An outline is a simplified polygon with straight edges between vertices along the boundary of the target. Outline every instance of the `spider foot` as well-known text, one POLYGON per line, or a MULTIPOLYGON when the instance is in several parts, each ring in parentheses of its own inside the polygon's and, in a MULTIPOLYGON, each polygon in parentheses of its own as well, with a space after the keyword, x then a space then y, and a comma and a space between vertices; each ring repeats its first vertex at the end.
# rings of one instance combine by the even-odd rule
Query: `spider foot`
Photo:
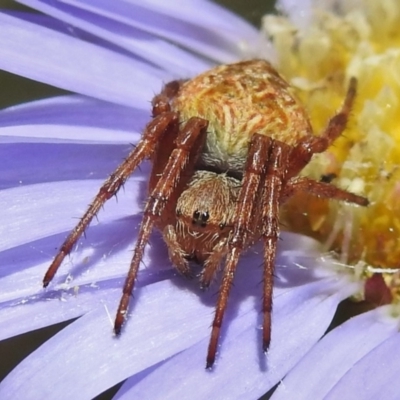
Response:
POLYGON ((207 358, 206 363, 206 370, 211 371, 212 371, 215 360, 215 356, 214 358, 210 358, 212 359, 207 358))
POLYGON ((269 342, 267 343, 263 342, 262 349, 263 353, 266 354, 268 353, 270 347, 270 343, 269 342))

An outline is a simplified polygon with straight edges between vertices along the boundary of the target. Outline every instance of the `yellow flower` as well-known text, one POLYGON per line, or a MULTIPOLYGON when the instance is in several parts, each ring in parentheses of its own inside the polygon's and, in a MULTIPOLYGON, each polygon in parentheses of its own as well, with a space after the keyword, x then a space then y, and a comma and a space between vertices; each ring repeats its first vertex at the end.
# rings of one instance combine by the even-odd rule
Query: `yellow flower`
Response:
MULTIPOLYGON (((315 10, 306 27, 298 28, 285 17, 269 16, 264 18, 264 28, 276 47, 278 68, 297 89, 297 94, 307 106, 315 132, 322 131, 328 120, 335 112, 344 97, 349 79, 354 76, 358 79, 358 94, 350 122, 344 133, 327 152, 314 157, 313 161, 304 169, 303 173, 316 179, 332 179, 337 186, 367 197, 371 203, 368 208, 356 207, 302 195, 292 199, 283 212, 286 228, 314 236, 323 241, 327 249, 339 252, 342 262, 353 264, 361 262, 380 268, 398 268, 400 264, 400 3, 396 0, 362 0, 362 7, 342 6, 340 14, 327 10, 315 10)), ((392 273, 384 277, 395 292, 397 285, 392 273)))

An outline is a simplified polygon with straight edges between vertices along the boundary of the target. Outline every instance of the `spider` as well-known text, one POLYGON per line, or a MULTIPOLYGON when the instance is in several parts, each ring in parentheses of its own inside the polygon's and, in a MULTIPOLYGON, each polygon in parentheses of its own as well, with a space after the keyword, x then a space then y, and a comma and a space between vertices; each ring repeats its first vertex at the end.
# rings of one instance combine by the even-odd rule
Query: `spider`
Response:
POLYGON ((305 109, 296 98, 291 87, 266 60, 251 60, 216 67, 190 80, 169 82, 152 101, 153 119, 148 123, 138 144, 103 184, 90 206, 62 245, 43 279, 44 288, 50 283, 60 265, 103 204, 115 194, 144 159, 152 159, 152 170, 149 181, 149 193, 132 259, 114 324, 114 332, 118 335, 126 318, 129 303, 145 247, 154 226, 160 230, 168 249, 170 261, 183 276, 191 276, 190 259, 204 266, 199 277, 202 288, 208 287, 223 263, 222 280, 215 310, 205 368, 211 369, 214 365, 222 323, 240 254, 261 239, 263 243, 263 333, 262 346, 265 353, 270 345, 274 262, 279 231, 279 207, 297 192, 306 192, 322 198, 335 199, 363 206, 368 206, 368 199, 336 187, 329 182, 317 181, 298 175, 316 153, 324 152, 345 129, 356 93, 356 78, 351 78, 345 99, 338 113, 330 119, 324 132, 318 136, 314 135, 305 109))

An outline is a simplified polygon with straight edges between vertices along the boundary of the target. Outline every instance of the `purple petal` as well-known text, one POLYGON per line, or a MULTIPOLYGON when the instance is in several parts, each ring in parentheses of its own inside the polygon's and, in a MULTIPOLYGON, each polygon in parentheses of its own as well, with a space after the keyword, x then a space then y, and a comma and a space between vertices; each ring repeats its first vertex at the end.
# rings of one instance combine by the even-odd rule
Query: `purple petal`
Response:
MULTIPOLYGON (((0 250, 15 249, 15 257, 20 252, 21 257, 28 257, 18 247, 46 238, 50 238, 48 242, 43 243, 46 249, 52 245, 56 248, 55 243, 62 240, 63 232, 67 233, 77 222, 76 216, 82 215, 90 201, 97 192, 102 181, 94 180, 83 181, 60 182, 27 186, 1 191, 0 203, 4 217, 0 239, 0 250), (51 236, 58 234, 57 239, 51 236)), ((140 212, 142 208, 142 201, 138 194, 139 185, 141 180, 131 179, 126 185, 126 190, 124 194, 120 194, 118 201, 109 201, 99 216, 99 221, 93 223, 87 234, 89 239, 92 232, 100 231, 94 236, 100 235, 107 224, 112 223, 125 225, 131 223, 133 228, 127 232, 119 232, 118 238, 110 241, 110 247, 115 246, 114 240, 121 240, 120 235, 128 236, 132 240, 132 235, 137 231, 136 222, 125 221, 121 218, 140 212)), ((44 250, 38 254, 38 260, 49 261, 54 250, 46 255, 44 250)), ((6 268, 2 262, 1 271, 4 276, 11 274, 16 270, 6 268)), ((6 277, 0 296, 6 295, 6 277)), ((7 256, 3 254, 3 260, 12 259, 12 255, 7 256)), ((27 278, 29 274, 28 270, 22 273, 27 278)), ((98 277, 92 277, 92 281, 97 281, 98 277)), ((115 229, 121 229, 126 228, 123 226, 115 229)), ((35 247, 30 250, 36 252, 35 247)), ((88 248, 82 252, 89 252, 88 248)), ((26 251, 30 248, 28 244, 26 251)), ((118 234, 114 231, 114 235, 118 234)))
MULTIPOLYGON (((29 139, 19 138, 22 144, 14 137, 2 139, 9 139, 10 143, 5 143, 0 146, 0 155, 4 169, 0 184, 0 188, 4 189, 48 182, 60 182, 72 180, 89 180, 100 179, 97 188, 87 187, 92 189, 91 196, 95 195, 100 186, 100 182, 106 178, 132 149, 132 145, 114 145, 65 143, 61 145, 57 143, 29 143, 29 139)), ((143 176, 144 172, 148 171, 148 164, 143 164, 140 171, 135 172, 136 177, 143 176)), ((60 136, 65 136, 64 132, 77 133, 75 129, 67 130, 62 127, 60 136)), ((15 192, 15 195, 22 195, 24 199, 29 199, 29 194, 15 192)), ((13 202, 12 194, 4 193, 8 200, 13 202)), ((61 186, 73 187, 74 183, 61 183, 61 186)), ((91 199, 87 197, 86 207, 91 199)), ((26 191, 29 192, 30 188, 26 186, 26 191)), ((35 128, 41 130, 40 125, 35 128)), ((15 213, 15 209, 9 211, 15 213)), ((82 183, 81 188, 86 184, 82 183)), ((50 188, 50 192, 55 192, 50 188)))
MULTIPOLYGON (((3 251, 0 272, 2 279, 1 301, 8 301, 36 294, 40 289, 40 281, 58 247, 66 235, 74 226, 97 191, 101 181, 86 181, 60 182, 49 184, 41 184, 0 191, 0 203, 2 207, 4 224, 0 228, 0 246, 3 251)), ((82 277, 73 281, 75 285, 101 280, 103 276, 112 277, 125 275, 131 254, 127 247, 132 246, 140 217, 130 219, 125 217, 142 211, 142 196, 138 196, 139 181, 132 179, 126 184, 126 193, 120 192, 118 204, 115 200, 110 200, 99 216, 98 222, 94 221, 87 231, 87 240, 82 238, 77 247, 61 268, 55 282, 64 282, 69 273, 82 277), (98 263, 100 268, 94 268, 98 263), (117 257, 124 257, 122 261, 117 257), (91 275, 90 270, 96 274, 91 275), (71 264, 76 266, 71 269, 71 264)), ((144 262, 149 262, 146 255, 144 262)))
MULTIPOLYGON (((241 43, 238 43, 237 39, 232 39, 230 35, 234 29, 231 29, 229 33, 224 30, 224 27, 205 27, 200 24, 193 24, 165 14, 146 9, 145 5, 137 5, 126 2, 110 2, 106 0, 98 0, 95 3, 89 0, 70 0, 68 3, 80 8, 144 31, 164 38, 205 56, 219 62, 225 63, 235 61, 241 54, 241 43)), ((191 12, 202 14, 202 4, 195 8, 190 8, 191 12)), ((254 32, 254 36, 259 41, 259 36, 254 32)))
POLYGON ((400 384, 399 380, 400 366, 397 355, 400 344, 400 336, 398 333, 393 335, 374 349, 352 367, 349 371, 327 395, 325 399, 344 399, 348 398, 349 393, 356 394, 357 398, 362 399, 375 399, 396 400, 399 398, 400 384))
MULTIPOLYGON (((0 321, 7 326, 0 331, 3 338, 75 317, 92 309, 96 301, 101 301, 102 291, 116 288, 119 296, 129 264, 136 231, 140 218, 123 218, 131 212, 136 213, 141 207, 141 203, 130 196, 121 195, 119 205, 113 200, 99 216, 99 222, 93 224, 87 232, 87 238, 83 238, 76 249, 63 265, 54 281, 65 282, 58 285, 52 284, 46 292, 41 288, 41 281, 55 251, 65 235, 77 221, 70 216, 77 215, 86 207, 89 188, 97 189, 99 182, 73 182, 31 186, 0 192, 0 198, 6 208, 4 215, 14 222, 5 221, 11 232, 16 231, 14 235, 10 236, 11 242, 6 241, 6 235, 2 234, 2 246, 9 249, 1 252, 2 260, 0 270, 2 289, 0 293, 0 321), (23 200, 25 191, 29 196, 31 204, 23 200), (7 193, 15 200, 12 204, 7 198, 7 193), (64 300, 69 299, 68 303, 61 303, 55 299, 64 300), (35 321, 30 320, 29 315, 35 315, 35 321), (7 208, 12 208, 14 213, 8 212, 7 208), (26 322, 16 324, 18 320, 26 322), (51 233, 66 232, 55 235, 51 233)), ((149 269, 140 274, 139 285, 148 282, 150 274, 154 282, 163 270, 172 268, 167 260, 165 248, 156 240, 152 240, 152 245, 146 253, 143 262, 149 269), (158 251, 150 256, 158 246, 158 251)), ((136 195, 132 187, 138 183, 133 179, 127 185, 127 193, 136 195)))
MULTIPOLYGON (((95 314, 90 313, 72 325, 46 344, 23 363, 3 383, 5 393, 17 393, 21 381, 26 385, 22 390, 32 393, 29 385, 35 386, 43 380, 43 376, 47 376, 47 381, 52 388, 55 397, 60 398, 76 394, 70 390, 78 390, 90 397, 102 391, 106 388, 133 374, 158 363, 186 348, 191 347, 202 340, 208 338, 208 329, 213 301, 205 300, 199 301, 195 295, 173 300, 176 304, 180 305, 179 312, 177 306, 171 305, 171 315, 167 318, 167 322, 163 322, 157 314, 161 311, 164 319, 165 309, 168 305, 163 296, 159 297, 160 290, 155 291, 153 296, 148 296, 146 285, 141 294, 137 290, 137 297, 141 302, 145 295, 155 307, 142 313, 157 319, 157 328, 162 327, 161 339, 157 334, 157 330, 149 333, 146 331, 148 322, 145 323, 141 329, 136 329, 139 324, 133 328, 139 337, 134 336, 128 331, 125 336, 131 337, 134 343, 124 343, 123 347, 116 348, 110 337, 100 340, 96 335, 88 337, 88 332, 101 332, 107 337, 106 329, 104 329, 104 310, 95 314), (87 385, 87 374, 100 365, 104 365, 102 369, 107 377, 101 377, 100 381, 87 385), (157 351, 150 351, 149 346, 139 343, 139 339, 161 344, 157 351), (193 303, 194 296, 200 308, 191 309, 193 303), (146 355, 145 360, 140 359, 142 353, 138 353, 138 348, 146 355), (171 342, 164 343, 166 332, 171 332, 167 339, 171 342), (65 349, 68 349, 67 364, 65 362, 65 349), (81 367, 71 369, 69 365, 77 365, 81 367), (190 320, 195 314, 196 324, 190 320), (128 365, 121 369, 121 362, 128 365), (178 314, 179 321, 172 314, 178 314), (103 349, 110 349, 112 356, 108 352, 103 349), (170 329, 169 323, 176 328, 170 329), (139 364, 134 363, 139 357, 139 364), (55 392, 56 385, 60 392, 55 392), (125 361, 112 362, 117 359, 125 361), (59 382, 61 376, 64 383, 59 382), (140 346, 133 351, 134 346, 140 346), (84 349, 90 349, 88 354, 84 349), (79 374, 80 380, 75 376, 79 374), (132 361, 128 361, 132 355, 132 361), (129 356, 125 357, 128 351, 129 356), (79 389, 79 385, 84 385, 79 389), (52 363, 47 362, 51 359, 52 363)), ((298 275, 300 274, 310 279, 310 269, 299 270, 296 266, 296 274, 289 268, 285 268, 279 271, 278 289, 276 290, 275 315, 279 316, 274 322, 274 337, 286 337, 294 328, 290 323, 297 325, 300 320, 317 317, 319 330, 314 330, 313 334, 307 331, 307 324, 303 324, 308 334, 299 335, 300 339, 306 338, 306 344, 293 340, 289 355, 281 340, 274 340, 268 361, 274 366, 271 370, 271 379, 279 380, 284 372, 288 370, 308 348, 310 342, 314 343, 325 329, 330 320, 336 306, 344 295, 341 291, 336 292, 337 286, 341 287, 344 282, 336 282, 324 284, 319 281, 307 286, 306 290, 288 290, 295 282, 299 283, 298 275), (296 309, 295 304, 306 305, 303 311, 296 309), (276 367, 283 358, 284 364, 281 368, 276 367), (279 290, 279 281, 284 286, 279 290), (282 322, 284 328, 278 328, 282 322), (322 307, 315 307, 321 303, 322 307), (276 353, 277 360, 273 360, 276 353), (277 369, 276 375, 272 372, 277 369), (331 290, 333 285, 336 290, 331 290), (320 296, 315 295, 320 292, 320 296), (283 329, 281 333, 278 329, 283 329), (274 350, 275 346, 279 349, 274 350)), ((233 355, 244 361, 249 357, 255 361, 257 367, 259 368, 259 359, 253 355, 258 346, 253 344, 257 339, 258 331, 253 328, 257 323, 257 315, 254 311, 254 298, 248 296, 248 292, 254 294, 254 289, 258 287, 257 283, 259 279, 257 271, 254 267, 251 275, 252 279, 249 279, 249 267, 245 268, 241 268, 238 272, 238 284, 235 288, 236 295, 232 297, 237 305, 236 318, 240 319, 228 327, 228 336, 222 342, 224 350, 218 363, 217 373, 232 362, 228 356, 223 355, 225 351, 230 353, 232 348, 233 355), (233 341, 237 337, 241 339, 242 333, 245 337, 243 348, 233 341), (252 310, 253 316, 246 317, 250 323, 244 324, 241 316, 247 314, 252 310), (239 348, 242 353, 235 355, 235 348, 239 348), (236 292, 240 286, 241 292, 236 292)), ((91 270, 71 282, 73 286, 80 287, 77 291, 78 297, 80 289, 85 294, 91 283, 97 281, 104 282, 111 290, 114 286, 109 284, 111 278, 123 276, 130 257, 123 261, 116 261, 124 252, 128 257, 130 252, 117 250, 115 256, 113 247, 119 244, 129 230, 129 226, 137 226, 137 222, 133 224, 128 220, 129 224, 122 228, 119 235, 113 230, 108 238, 103 233, 98 237, 102 254, 109 252, 103 247, 105 243, 111 244, 111 256, 107 256, 105 260, 99 260, 94 252, 88 253, 83 250, 82 260, 94 258, 98 260, 92 263, 83 262, 83 268, 91 270), (100 264, 94 269, 96 262, 105 264, 102 269, 100 264), (115 271, 122 266, 124 270, 115 271)), ((31 292, 32 298, 27 299, 29 305, 23 313, 29 310, 32 314, 39 315, 38 320, 32 325, 44 325, 46 320, 49 324, 80 313, 75 306, 70 312, 61 313, 60 317, 55 317, 48 318, 43 303, 46 297, 39 297, 32 289, 41 274, 35 267, 23 272, 22 281, 18 281, 18 272, 1 279, 5 289, 14 288, 8 298, 9 302, 13 299, 19 303, 23 302, 25 297, 31 292), (35 310, 35 299, 38 306, 35 310), (31 277, 27 282, 27 276, 31 277)), ((33 211, 34 215, 42 215, 41 207, 45 206, 46 213, 51 213, 50 204, 42 204, 48 194, 53 198, 65 199, 69 204, 73 198, 70 187, 65 188, 66 192, 62 192, 62 187, 56 189, 53 195, 48 189, 44 190, 38 186, 38 194, 33 193, 32 204, 40 209, 33 211), (42 199, 37 197, 43 195, 42 199)), ((21 240, 28 243, 28 249, 25 253, 31 264, 36 262, 32 258, 32 239, 44 234, 42 230, 35 231, 34 218, 32 221, 28 219, 25 224, 31 228, 21 240)), ((81 312, 86 312, 91 298, 92 309, 96 307, 94 303, 100 301, 100 297, 94 296, 82 299, 81 312)), ((43 264, 47 263, 48 253, 55 247, 55 243, 49 243, 48 249, 39 242, 38 247, 42 250, 41 257, 45 260, 43 264)), ((16 317, 21 316, 21 311, 13 312, 11 307, 2 314, 5 315, 4 321, 15 321, 16 317)), ((279 258, 279 264, 287 265, 287 261, 293 258, 289 248, 283 250, 285 256, 279 258)), ((60 222, 55 218, 42 222, 45 231, 49 225, 64 223, 65 215, 60 222)), ((112 306, 116 306, 119 295, 113 291, 105 291, 105 299, 108 295, 112 296, 112 306)), ((254 394, 266 389, 264 385, 260 386, 254 383, 254 394)), ((291 241, 296 235, 287 235, 288 240, 281 241, 290 247, 291 241)), ((253 256, 243 262, 249 261, 249 265, 259 265, 253 256)), ((175 288, 178 297, 183 291, 187 295, 188 291, 175 288)), ((304 247, 309 253, 311 246, 307 244, 307 240, 302 241, 306 243, 304 247)), ((16 210, 26 205, 21 199, 21 204, 17 204, 16 210)), ((48 389, 45 385, 41 395, 45 396, 48 389)), ((150 258, 146 257, 145 264, 150 260, 154 263, 154 256, 150 258)), ((136 310, 140 303, 135 307, 132 319, 136 317, 136 310)), ((15 334, 18 330, 13 328, 8 334, 15 334)), ((107 220, 106 214, 108 206, 101 221, 107 220)), ((76 193, 81 193, 82 189, 78 185, 76 193)), ((17 253, 11 254, 10 259, 14 260, 17 253)), ((22 331, 29 329, 28 325, 21 327, 22 331)), ((106 225, 106 232, 110 233, 110 226, 106 225)), ((200 363, 200 356, 192 358, 200 363)), ((249 367, 251 377, 254 373, 253 369, 249 367)), ((349 295, 349 287, 347 287, 345 296, 349 295)), ((16 259, 16 265, 21 265, 20 260, 16 259)), ((172 290, 167 297, 172 299, 172 290)), ((160 258, 166 263, 165 255, 160 258)), ((72 303, 71 294, 67 301, 72 303)), ((131 320, 126 326, 134 325, 131 320)), ((63 206, 59 204, 59 209, 64 210, 63 206)), ((181 279, 174 284, 180 285, 181 279)), ((5 200, 5 206, 10 203, 5 200)), ((63 298, 63 291, 59 297, 63 298)), ((213 293, 206 295, 213 297, 213 293)), ((61 230, 59 225, 56 230, 61 230)), ((114 214, 112 220, 116 220, 114 214)), ((42 265, 44 271, 46 265, 42 265)), ((201 352, 204 358, 204 350, 201 352)), ((252 378, 246 378, 253 382, 252 378)), ((202 357, 201 366, 204 361, 202 357)), ((313 243, 309 239, 308 243, 313 243)), ((202 366, 198 369, 202 371, 202 366)), ((272 381, 268 381, 269 386, 272 381)), ((44 233, 48 236, 49 232, 44 233)), ((35 242, 34 247, 38 246, 35 242)), ((19 198, 24 196, 15 196, 19 198)))
POLYGON ((212 27, 220 29, 221 28, 233 30, 232 34, 237 36, 239 39, 249 35, 255 38, 259 34, 257 29, 245 21, 238 15, 215 3, 205 0, 176 0, 172 3, 167 4, 164 0, 125 0, 129 3, 139 5, 153 11, 184 20, 196 25, 212 27))
MULTIPOLYGON (((85 32, 94 36, 86 38, 100 44, 100 39, 104 40, 103 46, 107 47, 110 42, 115 45, 114 50, 118 52, 124 49, 135 55, 141 59, 145 59, 152 63, 166 70, 173 71, 177 77, 190 76, 209 68, 212 64, 194 56, 174 45, 160 39, 150 34, 120 22, 69 5, 64 2, 55 2, 40 0, 30 0, 21 2, 51 16, 74 26, 75 32, 78 28, 83 31, 79 36, 89 36, 82 33, 85 32)), ((132 10, 134 16, 135 9, 132 10)))
MULTIPOLYGON (((232 53, 237 55, 238 58, 250 58, 259 57, 264 48, 270 45, 265 39, 260 36, 258 29, 249 24, 242 18, 223 7, 210 1, 202 0, 192 0, 188 1, 184 0, 176 1, 168 4, 161 0, 149 0, 145 1, 137 0, 127 0, 127 2, 141 6, 158 13, 163 14, 189 22, 193 25, 205 28, 222 36, 227 43, 229 48, 232 48, 232 53)), ((202 40, 201 35, 198 39, 202 40)), ((197 47, 192 49, 196 51, 197 47)), ((206 36, 203 40, 207 40, 206 36)))
POLYGON ((136 103, 144 109, 135 109, 80 96, 71 95, 41 100, 13 107, 0 111, 0 132, 3 144, 5 141, 4 137, 9 136, 7 142, 24 142, 57 143, 61 142, 76 143, 110 143, 115 144, 137 142, 144 127, 150 119, 150 105, 148 99, 136 103))
MULTIPOLYGON (((333 387, 352 370, 359 360, 388 338, 397 333, 397 320, 388 317, 388 306, 377 309, 353 318, 336 328, 328 334, 317 344, 313 348, 287 376, 272 397, 274 400, 291 398, 302 399, 320 399, 325 398, 333 387)), ((360 393, 357 391, 351 391, 350 393, 360 393)))
MULTIPOLYGON (((70 286, 64 285, 66 289, 58 290, 49 290, 45 291, 39 288, 39 282, 36 284, 37 294, 7 302, 8 303, 0 302, 0 318, 2 322, 2 328, 0 332, 0 340, 15 336, 27 332, 78 317, 92 310, 96 305, 101 303, 110 296, 117 298, 121 295, 121 290, 124 279, 119 278, 115 279, 109 279, 103 282, 98 282, 79 286, 72 282, 70 286)), ((164 270, 159 267, 140 272, 138 278, 137 287, 163 280, 172 278, 174 274, 169 265, 164 270)), ((116 256, 112 260, 116 262, 116 256)), ((128 267, 128 259, 127 262, 125 266, 128 267)))
POLYGON ((255 329, 256 315, 248 313, 234 319, 228 329, 236 332, 223 342, 215 371, 211 373, 203 369, 208 337, 198 344, 174 357, 171 361, 160 366, 153 372, 145 377, 141 376, 131 378, 122 390, 123 395, 117 398, 142 398, 147 394, 148 399, 167 399, 185 398, 202 399, 211 397, 223 388, 229 388, 229 398, 257 398, 274 386, 323 334, 334 315, 339 299, 337 294, 328 295, 325 291, 329 285, 328 281, 320 281, 298 288, 275 290, 274 307, 273 335, 270 350, 266 357, 260 350, 260 330, 255 329), (178 384, 184 376, 184 385, 178 384), (193 394, 193 387, 197 388, 193 394))
POLYGON ((91 398, 118 382, 179 352, 202 339, 207 333, 210 320, 210 309, 198 300, 198 295, 190 291, 177 289, 175 281, 169 280, 147 286, 137 294, 137 302, 134 308, 134 313, 120 338, 111 337, 112 327, 109 314, 114 315, 119 295, 111 294, 103 299, 94 310, 73 323, 47 342, 23 362, 4 380, 0 389, 0 397, 6 399, 11 392, 15 398, 22 397, 26 399, 49 398, 91 398))
POLYGON ((0 309, 0 316, 2 323, 2 328, 0 332, 0 339, 2 340, 64 321, 78 317, 92 310, 94 304, 99 303, 110 295, 109 293, 114 293, 117 297, 121 292, 120 287, 108 289, 101 288, 96 290, 96 285, 92 285, 91 289, 86 287, 62 291, 46 296, 40 293, 27 299, 11 302, 6 306, 2 305, 0 309))
POLYGON ((73 37, 33 24, 5 14, 0 14, 0 24, 2 28, 2 34, 0 38, 0 47, 2 55, 0 59, 0 68, 32 79, 41 81, 68 90, 124 105, 132 105, 144 98, 151 99, 155 93, 159 91, 161 86, 161 79, 169 80, 166 74, 138 61, 73 37))

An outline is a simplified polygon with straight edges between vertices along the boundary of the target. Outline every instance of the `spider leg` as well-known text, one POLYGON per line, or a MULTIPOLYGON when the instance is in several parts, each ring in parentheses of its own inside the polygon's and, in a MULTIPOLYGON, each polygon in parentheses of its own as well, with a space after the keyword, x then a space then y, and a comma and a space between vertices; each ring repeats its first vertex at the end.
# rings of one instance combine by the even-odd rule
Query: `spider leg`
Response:
POLYGON ((302 169, 307 165, 314 153, 322 153, 340 136, 346 127, 355 99, 357 87, 357 80, 353 76, 350 80, 345 99, 338 113, 331 118, 323 133, 319 136, 311 136, 297 145, 293 150, 290 160, 287 176, 288 178, 297 176, 302 169))
POLYGON ((69 254, 72 248, 104 203, 116 194, 120 188, 141 162, 146 158, 151 157, 158 143, 166 133, 171 130, 175 132, 178 128, 179 115, 174 112, 167 112, 157 116, 146 126, 141 139, 138 144, 131 152, 128 156, 116 169, 103 184, 98 193, 76 226, 67 237, 46 273, 43 280, 43 286, 46 288, 55 275, 59 267, 67 254, 69 254))
POLYGON ((172 152, 162 174, 148 199, 139 231, 138 236, 128 274, 124 286, 114 325, 114 331, 118 336, 126 316, 130 298, 136 279, 142 257, 154 224, 156 219, 162 218, 168 204, 171 199, 175 202, 174 197, 176 198, 180 193, 179 188, 185 180, 189 179, 190 174, 187 172, 193 170, 198 157, 203 147, 206 136, 206 130, 209 123, 205 120, 200 118, 192 117, 184 126, 178 135, 175 142, 176 147, 172 152))
POLYGON ((206 369, 211 369, 214 364, 222 322, 227 305, 230 289, 233 281, 236 268, 241 252, 247 247, 249 242, 254 236, 252 230, 254 223, 256 198, 261 184, 262 176, 265 172, 265 166, 268 159, 269 148, 271 139, 266 136, 255 134, 251 140, 240 191, 237 205, 235 222, 232 236, 228 243, 228 254, 223 272, 223 276, 216 307, 208 350, 206 364, 206 369))
POLYGON ((281 204, 291 197, 297 192, 308 192, 315 196, 328 199, 334 199, 363 206, 368 206, 369 202, 367 198, 349 192, 339 188, 329 183, 314 180, 304 177, 297 177, 289 180, 285 186, 281 198, 281 204))
POLYGON ((263 300, 262 304, 263 318, 263 341, 262 346, 265 353, 268 350, 271 338, 271 319, 272 307, 273 275, 275 264, 277 240, 279 233, 279 209, 282 190, 286 172, 286 168, 290 152, 289 147, 281 143, 275 141, 272 145, 270 157, 264 183, 264 188, 262 196, 263 200, 263 205, 262 207, 263 213, 261 221, 261 230, 264 243, 264 259, 263 282, 263 300))
POLYGON ((153 117, 155 117, 171 110, 170 104, 170 100, 171 100, 175 97, 184 81, 182 80, 175 80, 165 84, 160 94, 155 96, 152 101, 152 111, 153 117))

